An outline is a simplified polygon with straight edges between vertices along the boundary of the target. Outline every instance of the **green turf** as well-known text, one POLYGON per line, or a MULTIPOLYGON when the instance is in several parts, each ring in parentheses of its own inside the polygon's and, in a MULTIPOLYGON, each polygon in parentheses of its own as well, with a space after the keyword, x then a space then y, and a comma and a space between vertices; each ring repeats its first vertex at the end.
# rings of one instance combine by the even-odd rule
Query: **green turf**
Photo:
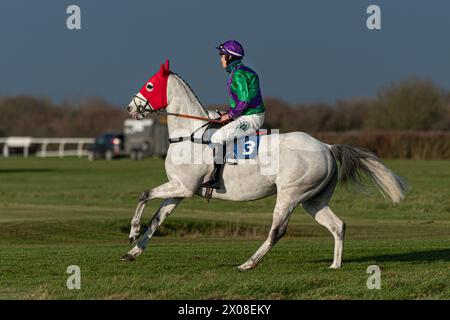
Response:
MULTIPOLYGON (((132 263, 121 262, 118 258, 129 249, 127 238, 130 220, 141 191, 166 181, 162 160, 156 159, 134 162, 128 160, 88 162, 84 159, 35 159, 8 158, 0 161, 0 299, 114 299, 133 298, 156 299, 377 299, 450 299, 450 161, 386 161, 389 166, 408 179, 412 187, 406 201, 395 207, 372 190, 366 194, 357 194, 353 188, 338 187, 331 205, 333 209, 347 224, 347 241, 345 245, 344 266, 341 270, 328 270, 332 258, 333 242, 331 236, 300 208, 296 209, 289 226, 287 236, 278 243, 255 270, 243 273, 234 268, 245 261, 258 247, 266 237, 271 220, 275 197, 247 203, 234 203, 215 200, 209 203, 198 197, 184 200, 158 232, 143 255, 132 263), (369 290, 366 286, 368 265, 378 264, 381 269, 381 290, 369 290), (70 264, 81 267, 81 290, 68 290, 66 269, 70 264)), ((159 200, 150 203, 142 221, 147 223, 159 204, 159 200)))

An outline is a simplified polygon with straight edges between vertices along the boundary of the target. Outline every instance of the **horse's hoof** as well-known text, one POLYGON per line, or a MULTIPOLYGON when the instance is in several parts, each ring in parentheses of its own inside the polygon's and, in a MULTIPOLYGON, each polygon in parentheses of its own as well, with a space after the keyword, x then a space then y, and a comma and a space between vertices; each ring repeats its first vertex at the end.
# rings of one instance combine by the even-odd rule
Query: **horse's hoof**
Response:
POLYGON ((335 264, 333 264, 328 268, 331 269, 339 269, 342 267, 335 264))
POLYGON ((247 262, 243 264, 236 268, 238 269, 238 270, 242 272, 253 269, 257 266, 256 265, 255 263, 247 262))
POLYGON ((130 254, 126 253, 128 254, 123 255, 120 260, 123 261, 130 261, 130 262, 135 260, 135 257, 130 254))
POLYGON ((129 240, 130 244, 133 244, 131 245, 135 244, 139 237, 137 236, 132 236, 134 237, 130 237, 129 240))

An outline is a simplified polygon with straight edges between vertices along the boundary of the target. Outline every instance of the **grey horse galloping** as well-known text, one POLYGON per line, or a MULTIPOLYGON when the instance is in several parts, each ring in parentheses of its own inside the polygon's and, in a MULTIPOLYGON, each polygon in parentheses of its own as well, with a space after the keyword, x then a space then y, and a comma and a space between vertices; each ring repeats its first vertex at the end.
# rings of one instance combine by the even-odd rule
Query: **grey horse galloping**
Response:
MULTIPOLYGON (((248 260, 237 268, 242 271, 254 268, 268 252, 285 234, 291 214, 299 204, 319 223, 330 231, 335 240, 333 261, 330 267, 336 269, 342 267, 342 260, 345 229, 345 224, 328 206, 339 180, 358 182, 361 175, 368 175, 381 192, 395 203, 401 202, 408 188, 401 178, 390 170, 371 152, 347 145, 328 145, 303 132, 292 132, 273 136, 262 136, 258 155, 271 154, 276 149, 276 156, 270 159, 277 162, 276 169, 264 172, 267 161, 263 164, 260 156, 254 161, 246 160, 236 165, 225 165, 222 175, 221 188, 213 191, 211 198, 233 201, 246 201, 259 199, 276 194, 276 203, 273 213, 273 221, 267 238, 259 248, 248 260)), ((184 198, 196 195, 205 196, 206 190, 199 186, 207 180, 213 169, 211 147, 187 140, 170 145, 165 163, 168 182, 144 192, 140 198, 134 215, 132 219, 129 237, 134 246, 121 260, 132 261, 142 253, 156 230, 184 198), (140 238, 140 222, 147 202, 155 198, 163 199, 162 203, 150 222, 146 231, 140 238), (211 161, 186 161, 186 154, 195 159, 211 159, 211 161)), ((167 82, 167 112, 209 118, 215 115, 205 110, 189 86, 178 74, 170 73, 167 82)), ((175 138, 188 135, 204 125, 206 121, 169 116, 167 121, 170 138, 175 138)), ((137 105, 135 98, 128 107, 130 114, 136 113, 147 102, 141 98, 142 105, 137 105)))

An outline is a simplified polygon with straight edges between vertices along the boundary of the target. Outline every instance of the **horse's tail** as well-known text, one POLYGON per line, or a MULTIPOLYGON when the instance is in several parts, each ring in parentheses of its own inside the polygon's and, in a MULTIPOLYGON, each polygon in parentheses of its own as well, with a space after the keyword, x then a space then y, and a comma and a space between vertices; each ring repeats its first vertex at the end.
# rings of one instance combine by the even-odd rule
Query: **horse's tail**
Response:
POLYGON ((339 144, 330 146, 334 158, 341 163, 339 178, 340 181, 344 183, 350 181, 360 185, 362 185, 362 181, 361 179, 364 174, 369 176, 384 196, 388 196, 394 203, 400 202, 404 197, 409 188, 408 184, 399 176, 386 167, 375 154, 369 151, 343 144, 344 145, 339 144))

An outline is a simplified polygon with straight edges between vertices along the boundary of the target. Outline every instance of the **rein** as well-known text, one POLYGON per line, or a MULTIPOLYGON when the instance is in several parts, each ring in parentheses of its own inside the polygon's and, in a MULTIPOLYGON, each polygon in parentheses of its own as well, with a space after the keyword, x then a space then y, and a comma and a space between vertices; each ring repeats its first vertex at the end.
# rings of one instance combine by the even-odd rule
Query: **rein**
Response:
POLYGON ((212 119, 204 117, 197 116, 186 114, 174 113, 164 112, 159 110, 155 112, 158 114, 174 116, 183 118, 187 118, 192 119, 201 120, 209 122, 218 123, 222 123, 220 120, 212 119))
POLYGON ((164 115, 169 116, 167 115, 173 116, 192 119, 203 120, 207 122, 198 128, 189 136, 185 137, 169 138, 169 143, 174 143, 186 141, 190 141, 194 143, 206 144, 210 144, 211 142, 212 141, 204 140, 201 138, 196 138, 194 137, 195 133, 202 129, 206 127, 205 131, 206 130, 212 125, 212 123, 224 124, 222 121, 208 118, 190 115, 186 114, 172 113, 166 111, 164 112, 160 110, 157 110, 156 113, 162 115, 164 115))
POLYGON ((148 101, 136 95, 133 98, 133 102, 135 105, 139 114, 141 114, 145 119, 144 113, 146 111, 151 113, 155 112, 160 115, 180 117, 180 118, 184 118, 207 121, 201 126, 197 129, 189 136, 185 137, 169 138, 169 143, 174 143, 186 141, 190 141, 194 143, 206 144, 210 144, 212 141, 206 141, 201 138, 195 138, 194 134, 201 129, 210 125, 213 123, 224 124, 222 121, 215 119, 211 119, 207 117, 196 116, 187 114, 175 113, 159 110, 154 110, 148 101), (145 102, 145 105, 137 104, 135 98, 145 102))
MULTIPOLYGON (((222 123, 220 120, 212 119, 205 117, 195 116, 193 115, 176 113, 164 112, 160 110, 157 110, 156 113, 162 115, 167 115, 190 119, 201 120, 214 123, 222 123)), ((133 104, 134 103, 136 107, 138 112, 142 115, 143 115, 145 111, 151 112, 155 112, 147 100, 143 99, 136 95, 136 96, 133 97, 133 104), (138 99, 146 103, 144 104, 146 105, 141 105, 136 103, 134 99, 138 99)))

